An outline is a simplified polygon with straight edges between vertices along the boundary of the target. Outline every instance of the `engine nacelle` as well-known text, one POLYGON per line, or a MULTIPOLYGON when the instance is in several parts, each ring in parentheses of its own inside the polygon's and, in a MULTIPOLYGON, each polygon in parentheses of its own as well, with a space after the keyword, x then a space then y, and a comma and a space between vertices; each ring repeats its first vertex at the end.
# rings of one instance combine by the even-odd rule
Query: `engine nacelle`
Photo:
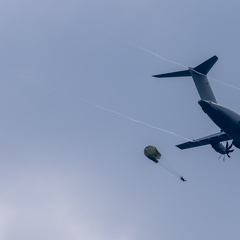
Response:
POLYGON ((213 143, 215 144, 211 144, 212 148, 217 152, 221 154, 226 154, 227 150, 225 146, 224 146, 220 143, 213 143))

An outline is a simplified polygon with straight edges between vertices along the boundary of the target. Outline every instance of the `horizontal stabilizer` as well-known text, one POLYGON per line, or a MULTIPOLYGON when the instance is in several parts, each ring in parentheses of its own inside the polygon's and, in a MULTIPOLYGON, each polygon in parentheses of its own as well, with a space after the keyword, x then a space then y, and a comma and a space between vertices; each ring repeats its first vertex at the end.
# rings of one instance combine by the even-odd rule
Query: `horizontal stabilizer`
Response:
MULTIPOLYGON (((192 69, 199 73, 206 75, 208 75, 207 74, 216 62, 218 59, 218 57, 216 56, 214 56, 192 69)), ((163 74, 153 75, 153 77, 160 78, 181 77, 192 76, 189 70, 182 70, 184 71, 180 71, 168 73, 163 74)))
POLYGON ((218 132, 220 133, 213 134, 199 139, 187 142, 177 145, 176 146, 181 149, 186 149, 201 146, 211 144, 219 143, 225 141, 231 140, 232 138, 228 136, 225 132, 218 132))
POLYGON ((214 102, 216 103, 217 101, 212 90, 209 82, 207 78, 207 74, 219 58, 217 56, 213 56, 204 62, 200 64, 194 68, 189 67, 188 70, 173 72, 163 74, 153 75, 153 77, 160 78, 180 77, 184 77, 191 76, 193 79, 201 100, 205 100, 209 101, 214 102))
POLYGON ((153 75, 153 77, 160 78, 177 77, 180 77, 191 76, 190 71, 188 70, 183 70, 185 71, 181 71, 168 73, 156 75, 153 75))
POLYGON ((214 56, 212 57, 199 65, 198 66, 194 68, 194 70, 205 75, 207 75, 207 74, 216 62, 218 59, 218 57, 216 56, 214 56))

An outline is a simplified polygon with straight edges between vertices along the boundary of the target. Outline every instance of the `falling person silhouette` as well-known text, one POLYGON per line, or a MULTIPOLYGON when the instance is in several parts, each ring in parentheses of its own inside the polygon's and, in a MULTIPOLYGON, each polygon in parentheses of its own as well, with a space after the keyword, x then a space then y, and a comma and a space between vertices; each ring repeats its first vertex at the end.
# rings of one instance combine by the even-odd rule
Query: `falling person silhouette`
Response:
POLYGON ((185 179, 184 179, 181 175, 180 179, 184 182, 187 180, 185 179))

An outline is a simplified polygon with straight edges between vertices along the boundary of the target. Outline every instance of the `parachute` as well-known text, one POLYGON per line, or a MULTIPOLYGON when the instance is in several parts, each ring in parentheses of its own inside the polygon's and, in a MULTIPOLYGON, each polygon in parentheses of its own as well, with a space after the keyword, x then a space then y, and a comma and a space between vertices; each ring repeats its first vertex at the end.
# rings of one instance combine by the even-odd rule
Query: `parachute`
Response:
POLYGON ((177 171, 170 166, 168 166, 164 165, 161 161, 160 163, 159 161, 162 155, 161 154, 157 149, 155 146, 150 145, 146 147, 145 146, 144 152, 145 156, 151 160, 156 163, 158 163, 168 171, 180 179, 180 180, 184 182, 187 180, 181 176, 177 171))
POLYGON ((159 153, 159 152, 155 146, 152 146, 151 145, 147 146, 144 150, 144 153, 146 157, 153 161, 153 162, 158 163, 158 161, 161 157, 161 153, 159 153))

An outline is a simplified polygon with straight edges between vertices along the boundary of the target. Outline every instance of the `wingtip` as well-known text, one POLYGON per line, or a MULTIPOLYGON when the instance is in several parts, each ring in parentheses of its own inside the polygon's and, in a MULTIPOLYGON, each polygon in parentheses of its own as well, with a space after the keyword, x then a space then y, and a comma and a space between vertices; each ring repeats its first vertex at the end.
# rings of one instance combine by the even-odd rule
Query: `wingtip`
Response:
POLYGON ((218 59, 219 58, 215 55, 211 58, 214 59, 217 61, 218 59))

